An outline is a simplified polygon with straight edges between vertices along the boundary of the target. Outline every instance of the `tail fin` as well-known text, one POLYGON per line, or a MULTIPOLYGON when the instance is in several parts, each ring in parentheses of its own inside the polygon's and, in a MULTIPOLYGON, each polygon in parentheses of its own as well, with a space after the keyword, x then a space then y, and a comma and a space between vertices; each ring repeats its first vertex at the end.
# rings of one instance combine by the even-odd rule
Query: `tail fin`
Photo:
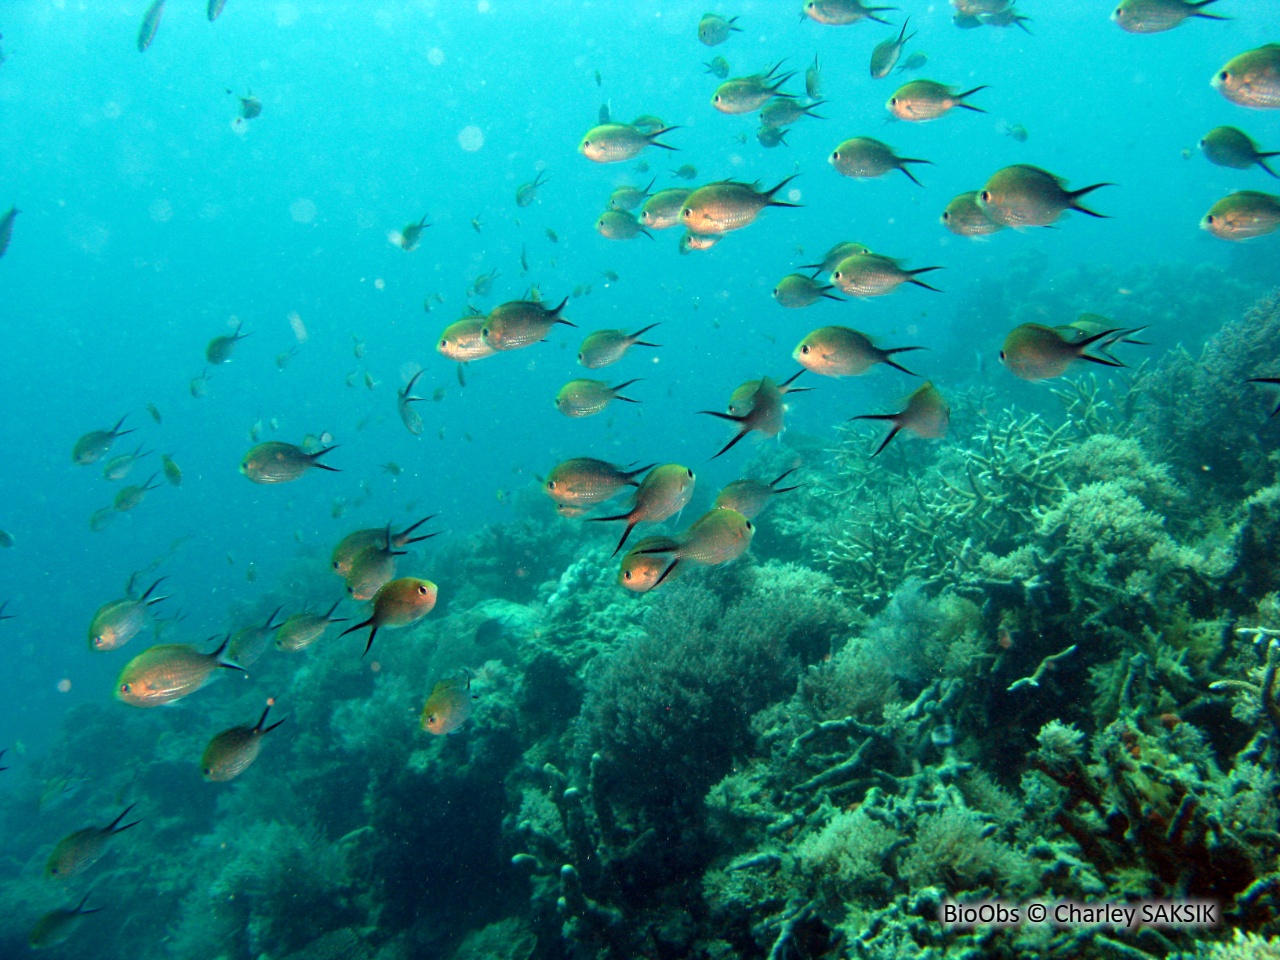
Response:
POLYGON ((1106 215, 1098 213, 1083 206, 1078 203, 1079 198, 1097 189, 1107 186, 1113 186, 1117 184, 1106 182, 1091 185, 1076 191, 1068 191, 1067 195, 1069 199, 1069 209, 1076 210, 1092 217, 1099 218, 1110 218, 1106 215))
POLYGON ((975 112, 988 113, 983 109, 964 102, 966 98, 982 90, 987 88, 988 85, 981 85, 959 94, 955 98, 957 102, 956 106, 975 112))

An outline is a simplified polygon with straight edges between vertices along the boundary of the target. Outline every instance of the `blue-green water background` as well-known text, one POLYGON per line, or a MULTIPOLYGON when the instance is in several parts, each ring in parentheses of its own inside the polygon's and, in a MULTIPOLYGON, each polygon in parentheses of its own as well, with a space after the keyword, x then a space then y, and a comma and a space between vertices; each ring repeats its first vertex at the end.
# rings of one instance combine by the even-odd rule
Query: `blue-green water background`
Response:
MULTIPOLYGON (((930 64, 919 75, 970 88, 987 115, 958 111, 935 124, 886 124, 883 104, 902 75, 875 82, 866 73, 871 46, 897 30, 874 23, 835 29, 797 19, 798 4, 734 3, 744 31, 711 52, 695 39, 702 3, 247 2, 232 0, 213 25, 196 0, 169 0, 155 44, 141 56, 134 45, 145 3, 14 2, 0 6, 0 208, 21 208, 11 248, 0 264, 1 524, 17 541, 0 555, 0 596, 18 618, 0 624, 0 744, 40 744, 73 702, 107 700, 120 660, 87 651, 87 620, 129 577, 161 556, 184 639, 199 640, 230 628, 232 612, 262 601, 299 551, 322 556, 350 529, 439 511, 443 528, 459 533, 509 516, 540 473, 567 456, 690 462, 700 470, 699 506, 750 458, 750 444, 709 465, 726 427, 692 411, 721 407, 729 391, 747 377, 790 374, 792 346, 813 326, 841 322, 892 340, 932 346, 915 366, 945 390, 985 378, 1002 401, 1034 402, 1039 388, 1016 382, 993 361, 999 343, 976 339, 952 320, 965 292, 1008 271, 1010 259, 1038 249, 1055 272, 1079 264, 1234 264, 1239 250, 1196 229, 1206 208, 1230 189, 1271 189, 1265 173, 1211 167, 1194 145, 1215 124, 1241 124, 1265 148, 1280 147, 1278 117, 1230 105, 1208 85, 1211 75, 1236 53, 1278 39, 1275 0, 1223 1, 1230 23, 1195 21, 1162 36, 1128 36, 1108 21, 1109 3, 1024 3, 1034 30, 955 30, 946 5, 902 2, 930 64), (770 184, 792 173, 800 210, 773 210, 708 253, 678 257, 675 230, 625 244, 606 241, 592 227, 614 185, 649 181, 629 163, 599 167, 574 151, 604 99, 622 119, 648 112, 682 128, 665 137, 679 153, 645 152, 661 187, 675 165, 694 163, 702 180, 733 177, 770 184), (1003 233, 982 244, 949 235, 937 220, 947 200, 1010 162, 1035 162, 1081 185, 1112 180, 1090 203, 1114 220, 1068 217, 1057 229, 1003 233), (565 311, 580 330, 556 329, 546 344, 472 365, 465 390, 433 347, 441 328, 461 314, 470 280, 495 268, 501 273, 482 309, 521 296, 532 282, 553 302, 585 282, 594 288, 565 311), (785 312, 768 297, 777 278, 845 238, 943 270, 932 275, 944 296, 912 288, 880 300, 785 312), (717 114, 702 62, 723 53, 739 76, 782 59, 800 71, 819 54, 828 119, 800 122, 777 151, 754 143, 755 118, 717 114), (630 356, 604 375, 645 378, 630 394, 644 401, 586 421, 562 418, 550 404, 558 385, 579 373, 573 354, 585 330, 658 322, 661 352, 630 356), (118 488, 69 460, 74 439, 127 413, 134 439, 157 451, 126 482, 141 482, 171 452, 187 474, 181 489, 165 487, 99 534, 86 521, 118 488), (327 459, 340 470, 276 488, 253 486, 236 473, 254 420, 275 417, 285 441, 328 429, 342 446, 327 459), (923 189, 896 175, 864 183, 837 177, 825 157, 842 138, 872 134, 937 165, 917 168, 923 189), (203 346, 236 316, 251 333, 197 401, 187 385, 204 368, 203 346), (418 393, 446 387, 443 401, 419 405, 428 429, 416 439, 398 422, 393 395, 418 363, 426 368, 418 393), (387 234, 427 212, 433 225, 412 254, 391 245, 387 234), (513 192, 542 168, 549 178, 536 205, 517 210, 513 192), (260 97, 263 116, 238 127, 230 90, 260 97), (284 371, 273 359, 297 344, 288 319, 296 312, 310 335, 284 371), (464 151, 458 134, 478 127, 484 146, 464 151), (332 518, 334 498, 361 499, 361 507, 332 518), (1026 144, 1003 134, 1001 123, 1024 124, 1026 144), (438 292, 446 302, 425 314, 422 299, 438 292), (405 468, 396 480, 378 466, 390 460, 405 468), (363 361, 353 357, 353 337, 368 344, 363 361), (164 413, 159 426, 145 414, 148 401, 164 413)), ((855 381, 828 381, 792 407, 791 429, 823 435, 851 414, 892 408, 905 383, 885 373, 855 381)), ((429 551, 414 567, 450 591, 450 571, 431 567, 429 551)), ((1158 354, 1180 340, 1176 328, 1150 332, 1158 354)))

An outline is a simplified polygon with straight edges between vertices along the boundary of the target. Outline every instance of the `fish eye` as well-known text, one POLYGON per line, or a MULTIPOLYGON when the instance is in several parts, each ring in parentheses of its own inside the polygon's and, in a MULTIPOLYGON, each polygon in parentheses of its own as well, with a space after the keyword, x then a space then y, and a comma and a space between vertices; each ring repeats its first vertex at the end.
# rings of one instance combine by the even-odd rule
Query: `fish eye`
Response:
POLYGON ((632 571, 628 570, 624 572, 624 579, 628 581, 632 579, 633 575, 632 571))
POLYGON ((488 327, 484 327, 481 332, 482 337, 488 337, 490 333, 490 329, 488 327))
POLYGON ((1229 71, 1224 70, 1219 73, 1219 80, 1225 82, 1229 80, 1231 75, 1229 71))
POLYGON ((547 487, 550 491, 556 489, 557 485, 557 481, 549 480, 547 483, 547 487))
POLYGON ((1002 360, 1006 360, 1006 351, 1002 350, 1001 350, 999 354, 999 358, 1002 360))
POLYGON ((692 211, 687 208, 683 210, 682 209, 681 214, 685 219, 689 219, 692 215, 692 211))
POLYGON ((354 595, 354 588, 352 585, 348 585, 346 588, 347 593, 350 595, 354 595))
POLYGON ((336 560, 332 562, 332 565, 334 569, 339 569, 340 567, 340 562, 336 560))
POLYGON ((985 190, 980 193, 980 198, 984 201, 989 201, 991 198, 991 194, 989 190, 985 190))
POLYGON ((802 345, 801 349, 801 353, 805 355, 809 354, 811 349, 809 345, 802 345))
POLYGON ((832 160, 840 160, 840 151, 834 151, 832 155, 832 160))
POLYGON ((894 97, 890 99, 890 104, 892 105, 896 105, 898 101, 898 98, 894 97))
POLYGON ((721 102, 721 95, 718 94, 713 97, 713 101, 717 103, 721 102))
POLYGON ((1215 222, 1215 215, 1207 215, 1205 218, 1206 223, 1211 224, 1215 222))
POLYGON ((419 585, 417 589, 419 594, 424 596, 427 595, 428 591, 425 585, 419 585))
POLYGON ((131 691, 131 684, 126 683, 121 686, 121 694, 129 694, 131 691))
POLYGON ((942 215, 942 220, 947 221, 950 219, 950 215, 949 211, 944 211, 942 215))
POLYGON ((591 146, 591 141, 588 139, 583 141, 583 147, 587 147, 591 146))

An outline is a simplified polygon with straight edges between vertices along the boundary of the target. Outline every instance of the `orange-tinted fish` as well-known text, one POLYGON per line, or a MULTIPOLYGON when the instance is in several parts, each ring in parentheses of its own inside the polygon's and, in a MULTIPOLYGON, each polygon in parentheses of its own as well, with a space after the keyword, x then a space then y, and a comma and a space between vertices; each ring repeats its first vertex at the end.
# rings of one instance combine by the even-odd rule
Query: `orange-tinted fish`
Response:
POLYGON ((217 336, 210 340, 206 347, 205 355, 207 361, 211 364, 218 365, 230 362, 236 343, 240 340, 252 335, 247 333, 241 333, 242 323, 237 321, 235 330, 232 334, 217 336))
MULTIPOLYGON (((637 593, 643 593, 655 588, 670 564, 670 559, 665 554, 675 550, 679 545, 678 541, 669 536, 649 536, 641 539, 625 554, 620 564, 619 583, 627 589, 637 593)), ((674 570, 665 579, 674 579, 674 570)))
POLYGON ((734 181, 720 181, 694 190, 687 198, 680 212, 681 222, 692 233, 704 235, 718 235, 745 227, 754 222, 762 211, 768 207, 798 207, 798 204, 775 200, 774 196, 797 175, 792 174, 769 190, 760 192, 751 184, 734 181))
POLYGON ((373 610, 369 618, 344 631, 340 637, 369 626, 370 632, 364 651, 367 655, 379 628, 397 628, 413 624, 427 615, 434 608, 438 593, 436 585, 430 581, 409 577, 391 581, 383 586, 373 598, 373 610))
POLYGON ((669 518, 682 510, 693 496, 696 478, 691 469, 677 463, 666 463, 653 468, 638 485, 631 507, 624 513, 603 517, 588 518, 594 522, 626 521, 626 526, 614 552, 614 556, 622 548, 635 526, 641 522, 656 523, 669 518))
POLYGON ((604 502, 615 496, 626 486, 639 486, 634 478, 652 468, 653 464, 630 470, 595 458, 583 457, 564 461, 552 469, 541 487, 559 505, 567 507, 587 507, 604 502))
POLYGON ((722 239, 722 235, 716 234, 701 234, 691 231, 686 231, 679 241, 679 253, 683 255, 692 250, 700 251, 709 249, 715 245, 722 239))
POLYGON ((72 459, 78 465, 88 465, 96 462, 108 453, 115 440, 134 431, 132 429, 126 430, 120 429, 127 415, 120 418, 114 427, 108 430, 94 430, 80 437, 73 446, 72 459))
POLYGON ((348 618, 334 618, 333 615, 342 600, 337 600, 325 614, 299 613, 290 616, 277 629, 275 643, 277 649, 288 652, 296 652, 306 648, 320 639, 332 623, 348 622, 348 618))
POLYGON ((906 429, 924 438, 940 439, 946 436, 949 425, 949 406, 931 382, 926 382, 907 398, 906 406, 900 413, 883 415, 858 415, 849 420, 885 420, 893 424, 890 432, 872 455, 877 456, 901 430, 906 429))
POLYGON ((83 908, 90 894, 87 891, 75 909, 59 908, 42 915, 33 926, 28 935, 28 945, 33 950, 45 949, 62 943, 69 939, 85 916, 101 911, 102 907, 87 909, 83 908))
POLYGON ((253 482, 260 484, 277 484, 296 480, 313 467, 330 472, 341 472, 337 469, 318 462, 319 458, 336 449, 336 445, 326 447, 314 453, 309 453, 294 444, 277 441, 268 441, 257 445, 248 452, 240 467, 240 472, 253 482))
POLYGON ((81 875, 101 859, 112 837, 137 825, 140 819, 121 826, 121 822, 136 804, 129 804, 118 817, 105 827, 89 827, 71 833, 58 842, 46 863, 45 876, 52 879, 63 880, 81 875))
POLYGON ((190 644, 164 644, 151 647, 131 660, 120 673, 116 683, 116 697, 126 703, 140 707, 154 707, 175 701, 197 691, 213 679, 218 669, 244 670, 241 666, 221 659, 231 639, 228 635, 214 652, 203 654, 190 644))
POLYGON ((1110 183, 1097 183, 1078 190, 1065 190, 1063 178, 1042 169, 1028 164, 1016 164, 997 171, 977 195, 978 207, 995 223, 1020 229, 1031 226, 1047 226, 1053 224, 1068 210, 1075 210, 1096 218, 1107 217, 1085 207, 1078 202, 1081 197, 1101 187, 1115 185, 1110 183))
POLYGON ((470 676, 442 680, 436 683, 424 706, 421 716, 422 729, 434 735, 441 736, 453 733, 471 716, 473 701, 477 698, 470 691, 470 676))
POLYGON ((89 648, 94 651, 103 652, 118 649, 135 637, 146 625, 149 615, 149 607, 168 598, 166 597, 151 597, 152 593, 166 577, 161 577, 152 584, 140 598, 135 599, 130 596, 110 602, 99 608, 92 619, 88 633, 89 648))
POLYGON ((1081 360, 1105 366, 1119 367, 1125 364, 1108 356, 1096 356, 1086 352, 1088 346, 1111 337, 1115 338, 1102 345, 1103 350, 1129 332, 1118 328, 1107 329, 1080 339, 1054 328, 1036 323, 1023 323, 1009 333, 1000 352, 1000 360, 1018 378, 1030 381, 1049 379, 1063 375, 1074 361, 1081 360))
POLYGON ((677 540, 675 548, 657 546, 646 548, 644 552, 669 556, 672 560, 654 583, 654 587, 660 585, 684 562, 705 566, 715 566, 730 562, 741 556, 749 547, 755 528, 751 521, 734 509, 713 509, 696 520, 677 540))
POLYGON ((268 726, 264 725, 273 703, 270 699, 257 724, 252 726, 236 726, 223 731, 213 737, 205 749, 200 762, 202 776, 206 781, 215 782, 229 781, 245 771, 259 757, 263 737, 284 723, 284 718, 268 726))
POLYGON ((778 484, 799 467, 793 467, 767 483, 754 479, 742 479, 731 482, 718 493, 713 505, 713 509, 728 509, 735 510, 749 520, 754 520, 768 505, 773 496, 798 489, 799 484, 780 488, 778 484))
POLYGON ((870 337, 859 331, 843 326, 826 326, 815 330, 805 336, 791 354, 803 367, 817 374, 834 377, 860 376, 876 365, 882 363, 913 376, 917 375, 892 359, 894 354, 923 349, 918 346, 884 349, 875 346, 870 337))
POLYGON ((360 529, 344 537, 335 548, 331 557, 332 568, 340 576, 345 577, 350 573, 355 559, 369 546, 381 546, 389 542, 388 548, 399 548, 437 536, 436 532, 416 537, 410 536, 419 526, 439 515, 433 514, 425 517, 398 533, 390 533, 390 523, 385 527, 360 529))
POLYGON ((620 391, 639 381, 635 378, 611 387, 606 381, 580 378, 567 382, 558 392, 554 402, 558 411, 567 416, 578 418, 594 415, 604 411, 611 401, 616 400, 632 403, 640 403, 637 400, 623 396, 620 391))
POLYGON ((982 113, 987 111, 965 102, 967 98, 987 87, 982 85, 957 94, 951 87, 929 80, 919 79, 910 81, 898 89, 886 104, 887 109, 898 119, 910 122, 923 122, 940 118, 953 109, 960 108, 982 113))
POLYGON ((775 381, 766 376, 762 378, 750 399, 750 408, 741 414, 723 413, 716 411, 699 411, 699 413, 709 415, 736 423, 739 431, 710 459, 715 459, 729 450, 750 432, 756 431, 767 437, 774 437, 783 430, 785 407, 782 401, 783 392, 775 381))
POLYGON ((1280 109, 1280 43, 1272 42, 1234 57, 1213 77, 1212 84, 1228 100, 1238 105, 1259 109, 1280 109))
POLYGON ((1215 203, 1201 221, 1200 227, 1219 239, 1238 241, 1256 238, 1273 232, 1280 226, 1280 196, 1249 190, 1233 193, 1215 203))
POLYGON ((573 327, 577 326, 560 315, 568 301, 567 296, 556 307, 549 309, 537 301, 512 301, 499 305, 488 316, 481 332, 484 343, 495 351, 507 351, 529 346, 542 340, 557 323, 573 327))
POLYGON ((280 625, 274 621, 282 608, 278 606, 270 615, 264 625, 245 627, 240 629, 231 636, 227 649, 227 656, 230 661, 242 667, 252 666, 269 648, 272 634, 280 625))

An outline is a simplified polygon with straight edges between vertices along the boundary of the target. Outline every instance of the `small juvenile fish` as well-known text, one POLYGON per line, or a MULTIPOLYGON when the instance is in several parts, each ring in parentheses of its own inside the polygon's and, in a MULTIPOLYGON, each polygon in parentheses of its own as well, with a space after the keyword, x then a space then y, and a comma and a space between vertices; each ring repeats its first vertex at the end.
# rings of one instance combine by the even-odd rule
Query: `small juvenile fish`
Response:
POLYGON ((1247 169, 1256 164, 1273 177, 1279 176, 1265 163, 1268 158, 1280 156, 1280 152, 1260 152, 1250 137, 1238 128, 1227 126, 1220 126, 1211 130, 1199 142, 1199 146, 1208 160, 1216 165, 1237 169, 1247 169))
POLYGON ((594 162, 601 163, 623 162, 635 158, 649 145, 668 150, 678 149, 658 141, 658 137, 677 128, 663 126, 653 130, 642 130, 630 124, 605 123, 592 128, 585 134, 578 146, 578 152, 594 162))
POLYGON ((325 447, 314 453, 308 453, 296 445, 279 441, 267 441, 253 447, 246 455, 240 467, 240 472, 252 482, 260 484, 277 484, 296 480, 312 468, 316 468, 330 472, 341 472, 337 469, 318 462, 319 458, 336 449, 336 445, 325 447))
POLYGON ((154 0, 147 10, 141 23, 137 39, 137 48, 139 52, 145 52, 154 40, 159 27, 165 4, 165 0, 154 0))
POLYGON ((700 251, 709 249, 720 241, 722 235, 714 234, 702 234, 687 230, 680 239, 678 249, 680 254, 685 254, 692 250, 700 251))
POLYGON ((162 484, 152 482, 158 478, 158 473, 154 474, 142 485, 129 485, 119 490, 116 494, 113 501, 113 509, 117 512, 128 512, 139 506, 149 491, 157 488, 162 484))
POLYGON ((189 391, 192 397, 196 399, 201 399, 207 395, 209 376, 207 368, 198 376, 192 379, 189 384, 189 391))
POLYGON ((141 443, 132 454, 122 454, 112 458, 103 467, 103 478, 109 481, 116 481, 124 479, 131 471, 137 461, 151 454, 153 451, 143 451, 141 443))
POLYGON ((157 579, 137 600, 130 596, 115 600, 103 605, 95 613, 88 628, 88 642, 90 650, 100 652, 115 650, 129 642, 145 627, 149 617, 149 607, 166 599, 162 596, 152 598, 151 595, 165 578, 157 579))
POLYGON ((1023 323, 1008 334, 999 355, 1003 364, 1019 379, 1034 381, 1055 378, 1064 374, 1074 361, 1081 360, 1105 366, 1120 367, 1125 365, 1109 356, 1096 356, 1085 351, 1091 344, 1114 337, 1099 348, 1103 351, 1129 332, 1116 328, 1107 329, 1083 338, 1037 323, 1023 323))
POLYGON ((1115 184, 1098 183, 1073 191, 1065 189, 1063 178, 1037 167, 1027 164, 1016 164, 997 171, 978 194, 977 205, 995 223, 1020 229, 1032 226, 1047 226, 1053 224, 1068 210, 1075 210, 1096 218, 1107 217, 1081 205, 1079 199, 1097 189, 1115 184))
POLYGON ((718 493, 713 505, 713 509, 728 509, 735 510, 749 520, 753 520, 765 510, 773 496, 798 489, 799 485, 778 488, 778 484, 799 467, 792 467, 768 483, 753 479, 742 479, 731 482, 718 493))
POLYGON ((982 85, 957 94, 951 87, 929 80, 920 79, 908 82, 898 89, 886 104, 887 109, 898 119, 911 122, 922 122, 938 119, 957 107, 980 113, 987 111, 965 102, 966 98, 986 88, 982 85))
POLYGON ((621 329, 608 329, 593 331, 583 340, 577 355, 578 364, 588 369, 597 369, 613 364, 622 358, 628 349, 634 346, 658 347, 662 345, 642 340, 643 335, 660 324, 655 323, 644 327, 630 334, 621 329))
POLYGON ((213 737, 205 749, 200 762, 202 776, 206 781, 215 782, 229 781, 245 771, 259 756, 262 746, 262 738, 285 722, 284 718, 266 727, 265 723, 273 702, 269 700, 256 726, 236 726, 223 731, 213 737))
POLYGON ((91 892, 86 892, 75 909, 59 908, 42 915, 33 926, 28 935, 28 946, 34 950, 44 949, 61 944, 71 937, 82 921, 83 917, 101 911, 102 907, 83 909, 91 892))
POLYGON ((329 626, 335 623, 348 622, 348 618, 334 618, 333 615, 341 602, 339 598, 325 614, 299 613, 289 616, 277 629, 275 643, 277 649, 288 652, 296 652, 304 649, 322 638, 329 626))
POLYGON ((167 644, 154 646, 138 655, 123 668, 116 682, 116 697, 124 702, 137 707, 155 707, 178 700, 199 690, 213 679, 218 669, 243 670, 242 666, 222 659, 230 639, 228 635, 214 652, 205 654, 188 644, 167 644))
POLYGON ((495 307, 488 316, 481 331, 483 342, 494 351, 508 351, 529 346, 542 340, 557 323, 573 327, 577 326, 560 315, 568 300, 567 296, 556 307, 549 309, 537 301, 511 301, 495 307))
POLYGON ((906 61, 899 65, 896 72, 900 73, 905 72, 911 72, 923 68, 928 62, 928 55, 921 51, 917 51, 908 57, 906 61))
POLYGON ((1013 124, 1001 123, 1001 130, 1004 134, 1010 137, 1016 142, 1021 143, 1025 143, 1028 138, 1028 132, 1025 126, 1021 124, 1013 124))
POLYGON ((949 425, 949 406, 931 382, 927 382, 908 397, 905 408, 897 414, 873 415, 858 415, 849 420, 884 420, 893 424, 890 432, 871 456, 876 457, 902 429, 906 429, 926 439, 940 439, 946 436, 949 425))
POLYGON ((524 183, 517 188, 515 197, 517 206, 523 208, 531 205, 536 201, 539 188, 547 182, 544 171, 538 171, 533 181, 524 183))
POLYGON ((162 456, 162 471, 167 481, 172 485, 176 487, 181 485, 183 477, 182 471, 170 455, 166 454, 162 456))
POLYGON ((910 16, 904 20, 898 39, 887 39, 876 45, 872 52, 870 60, 870 76, 875 79, 881 79, 887 76, 898 62, 903 49, 908 41, 916 36, 915 31, 908 37, 906 31, 910 16))
POLYGON ((430 581, 409 577, 391 581, 383 586, 373 598, 373 610, 369 618, 344 631, 340 637, 369 626, 370 633, 363 653, 367 654, 379 629, 383 627, 396 628, 411 625, 429 614, 435 605, 438 593, 436 585, 430 581))
POLYGON ((849 178, 876 178, 894 170, 899 170, 918 186, 922 186, 909 169, 907 164, 933 164, 928 160, 897 156, 891 147, 878 140, 868 137, 855 137, 842 142, 829 157, 829 161, 838 173, 849 178))
POLYGON ((651 468, 652 464, 630 470, 595 458, 583 457, 564 461, 552 469, 541 487, 559 506, 572 507, 586 507, 604 502, 615 496, 626 486, 639 486, 635 477, 651 468))
POLYGON ((817 23, 825 25, 849 25, 867 19, 886 24, 890 23, 875 14, 897 10, 892 7, 863 7, 861 0, 807 0, 803 7, 804 14, 817 23))
POLYGON ((730 65, 726 58, 722 56, 718 56, 704 64, 707 73, 721 79, 727 78, 730 69, 730 65))
POLYGON ((810 111, 823 105, 827 101, 817 100, 806 105, 791 96, 775 96, 763 105, 760 112, 760 120, 763 127, 783 127, 792 125, 805 116, 820 119, 827 119, 810 111))
POLYGON ((753 112, 760 109, 767 101, 778 95, 781 86, 794 76, 794 72, 789 72, 779 77, 776 72, 782 64, 780 62, 770 67, 767 72, 727 80, 718 86, 711 100, 713 106, 722 113, 733 115, 739 115, 753 112))
POLYGON ((917 346, 883 349, 876 346, 865 333, 843 326, 825 326, 817 329, 806 335, 794 350, 792 356, 806 369, 820 375, 833 377, 860 376, 878 364, 885 364, 911 376, 917 376, 894 360, 893 355, 926 348, 917 346))
POLYGON ((206 359, 210 364, 218 365, 228 362, 231 358, 235 345, 238 341, 252 335, 245 333, 241 333, 242 323, 237 321, 235 330, 232 334, 217 336, 210 340, 206 347, 205 353, 206 359))
POLYGON ((902 268, 897 260, 882 255, 862 254, 847 258, 838 265, 831 275, 832 283, 844 293, 861 298, 893 294, 903 283, 910 283, 935 292, 941 292, 936 288, 918 279, 918 274, 943 268, 935 266, 907 270, 902 268))
POLYGON ((983 237, 1004 229, 1004 225, 991 220, 979 204, 977 191, 969 191, 958 195, 951 200, 941 215, 940 220, 953 234, 969 237, 983 237))
POLYGON ((127 415, 120 418, 114 427, 108 430, 94 430, 80 437, 73 446, 72 459, 78 465, 87 465, 95 463, 108 453, 115 440, 122 436, 132 433, 133 429, 125 430, 120 429, 127 415))
POLYGON ((1234 241, 1241 241, 1258 237, 1274 232, 1280 225, 1280 195, 1245 190, 1231 194, 1215 203, 1201 221, 1201 228, 1220 239, 1234 241))
POLYGON ((658 523, 680 512, 693 496, 696 478, 691 469, 677 463, 667 463, 653 468, 638 485, 630 508, 624 513, 609 516, 588 518, 592 522, 625 521, 626 526, 614 551, 614 556, 622 548, 635 526, 641 522, 658 523))
POLYGON ((470 676, 463 678, 453 678, 442 680, 436 683, 424 706, 421 716, 421 724, 423 729, 431 734, 441 736, 453 733, 471 716, 473 703, 475 696, 470 693, 470 676))
POLYGON ((760 192, 751 184, 734 181, 720 181, 696 189, 687 198, 680 211, 681 222, 691 233, 705 235, 719 235, 748 226, 755 221, 761 212, 768 207, 798 207, 798 204, 774 200, 775 195, 795 177, 794 173, 769 190, 760 192))
POLYGON ((230 661, 246 668, 257 662, 270 646, 272 633, 281 625, 274 622, 282 607, 278 606, 270 615, 265 623, 260 626, 244 627, 232 634, 227 647, 227 656, 230 661))
POLYGON ((10 244, 13 232, 16 217, 21 211, 12 206, 0 219, 0 257, 4 256, 10 244))
POLYGON ((797 273, 792 273, 783 277, 772 291, 772 296, 779 305, 788 308, 800 308, 807 307, 823 299, 842 301, 840 297, 831 294, 832 286, 819 283, 815 278, 797 273))
POLYGON ((1189 18, 1194 17, 1215 20, 1227 20, 1232 18, 1202 12, 1202 8, 1216 2, 1215 0, 1140 0, 1123 0, 1111 14, 1111 20, 1128 33, 1145 34, 1162 32, 1175 28, 1189 18))
POLYGON ((46 863, 45 876, 52 879, 63 880, 81 875, 101 859, 112 837, 137 825, 140 820, 121 826, 121 822, 137 804, 129 804, 119 816, 105 827, 88 827, 71 833, 58 842, 46 863))
POLYGON ((697 178, 697 169, 691 164, 685 164, 671 171, 672 175, 680 179, 691 180, 697 178))
POLYGON ((598 233, 610 240, 631 240, 642 234, 651 238, 650 233, 637 219, 633 214, 625 210, 611 209, 603 212, 598 218, 595 225, 598 233))
POLYGON ((806 70, 805 75, 805 84, 807 96, 812 100, 818 100, 821 96, 821 70, 817 53, 815 56, 813 62, 806 70))
POLYGON ((698 39, 705 45, 711 47, 719 45, 727 40, 731 32, 743 32, 735 24, 739 17, 726 18, 715 13, 705 13, 698 23, 698 39))
POLYGON ((637 400, 623 396, 620 391, 639 381, 635 378, 612 387, 605 381, 581 378, 568 381, 558 392, 554 402, 558 411, 567 416, 578 418, 594 415, 604 411, 611 401, 616 400, 631 403, 640 403, 637 400))
POLYGON ((1241 54, 1229 61, 1213 78, 1212 84, 1227 100, 1242 106, 1260 109, 1280 109, 1280 43, 1273 42, 1241 54))

